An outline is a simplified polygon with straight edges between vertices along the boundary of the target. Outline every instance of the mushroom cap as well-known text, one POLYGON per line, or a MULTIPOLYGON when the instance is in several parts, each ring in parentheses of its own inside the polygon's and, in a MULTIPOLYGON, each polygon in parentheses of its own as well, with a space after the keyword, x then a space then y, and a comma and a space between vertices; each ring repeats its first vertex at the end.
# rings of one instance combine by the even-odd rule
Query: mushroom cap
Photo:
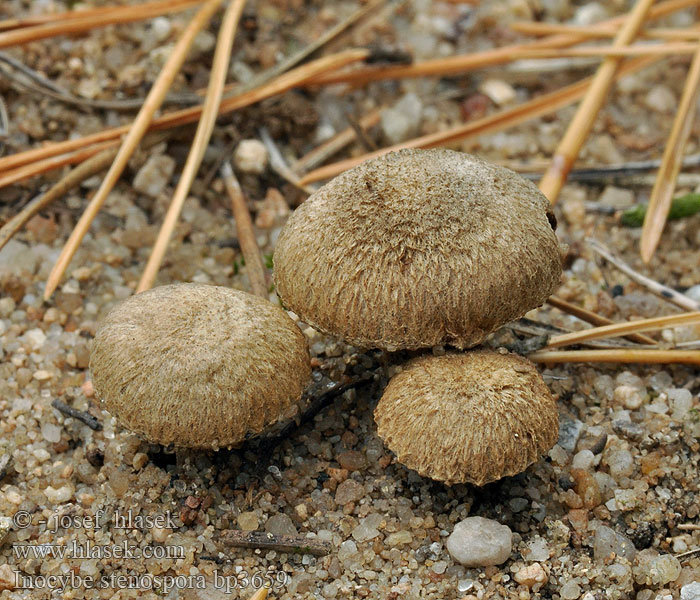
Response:
POLYGON ((235 445, 279 418, 288 407, 299 399, 310 376, 310 359, 306 340, 299 328, 285 311, 266 300, 241 291, 205 284, 176 284, 158 287, 131 297, 114 308, 101 322, 92 345, 90 363, 95 391, 106 409, 129 429, 143 435, 149 441, 189 448, 216 448, 235 445))
POLYGON ((359 346, 396 350, 448 344, 461 348, 475 346, 497 328, 543 303, 558 287, 562 270, 559 248, 549 203, 533 184, 509 170, 457 151, 437 150, 400 150, 366 162, 340 175, 311 195, 290 217, 277 242, 274 258, 275 288, 286 306, 315 328, 359 346))
POLYGON ((459 354, 451 353, 441 356, 423 356, 409 362, 404 371, 392 378, 374 412, 379 435, 396 455, 398 461, 422 475, 448 483, 473 483, 479 486, 523 471, 556 443, 558 436, 558 413, 556 404, 547 386, 533 364, 519 355, 478 350, 459 354))

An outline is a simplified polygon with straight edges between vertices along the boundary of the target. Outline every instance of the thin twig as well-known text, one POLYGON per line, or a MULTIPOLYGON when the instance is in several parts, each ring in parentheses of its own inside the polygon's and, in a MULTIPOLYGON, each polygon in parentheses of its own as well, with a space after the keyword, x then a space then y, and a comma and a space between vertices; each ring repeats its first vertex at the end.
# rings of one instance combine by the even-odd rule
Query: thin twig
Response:
MULTIPOLYGON (((67 174, 46 192, 38 196, 30 202, 16 215, 3 225, 0 231, 0 249, 36 214, 45 208, 54 201, 79 185, 85 180, 109 167, 117 153, 117 148, 113 147, 102 151, 84 161, 67 174)), ((169 137, 172 131, 149 133, 143 140, 142 147, 147 148, 157 144, 169 137)))
POLYGON ((184 10, 196 4, 201 4, 203 0, 159 0, 154 2, 131 6, 109 7, 101 11, 93 11, 83 16, 77 14, 77 10, 63 15, 72 15, 68 18, 62 18, 58 15, 51 15, 51 21, 29 26, 17 28, 0 33, 0 48, 8 47, 22 44, 59 35, 68 35, 88 31, 111 24, 123 24, 152 18, 161 15, 184 10))
POLYGON ((640 243, 640 251, 642 259, 646 264, 650 261, 660 240, 667 218, 676 184, 676 178, 679 173, 684 149, 690 134, 697 109, 696 105, 700 88, 700 44, 697 44, 695 53, 688 72, 683 93, 676 114, 671 132, 665 146, 661 167, 651 194, 647 211, 645 216, 640 243))
MULTIPOLYGON (((61 21, 66 21, 76 19, 82 19, 88 17, 101 17, 107 14, 111 14, 120 9, 122 10, 126 7, 112 6, 104 6, 106 7, 88 8, 83 8, 79 10, 74 10, 55 13, 45 13, 13 19, 8 19, 0 21, 0 31, 22 28, 61 21)), ((184 10, 190 5, 203 2, 201 0, 156 0, 158 1, 128 7, 132 10, 148 11, 157 9, 159 6, 167 12, 174 12, 178 5, 184 4, 184 6, 178 10, 184 10)))
MULTIPOLYGON (((620 64, 620 58, 608 57, 603 60, 596 73, 588 90, 566 132, 555 152, 550 166, 539 183, 539 188, 552 204, 556 203, 560 191, 577 157, 600 110, 620 64)), ((629 45, 642 25, 654 0, 638 0, 614 41, 612 47, 617 48, 629 45)))
POLYGON ((235 34, 246 0, 233 0, 227 7, 219 32, 211 70, 208 89, 195 135, 184 167, 166 215, 137 288, 136 294, 151 288, 158 272, 184 203, 201 163, 211 136, 219 110, 235 34))
POLYGON ((575 57, 579 58, 598 57, 615 57, 619 58, 648 55, 672 55, 693 54, 697 49, 697 44, 691 43, 667 43, 663 43, 626 45, 617 47, 613 46, 585 46, 576 48, 538 49, 523 50, 519 52, 519 57, 533 59, 540 58, 575 57))
POLYGON ((221 533, 219 540, 225 545, 230 547, 271 550, 284 553, 307 554, 318 556, 324 556, 330 553, 332 549, 331 544, 320 540, 299 535, 280 535, 259 531, 226 530, 221 533))
POLYGON ((602 257, 613 266, 626 275, 633 281, 644 287, 652 293, 665 300, 685 310, 692 311, 700 311, 700 303, 687 296, 675 290, 637 272, 620 258, 616 256, 604 245, 599 241, 588 237, 587 242, 591 249, 602 257))
MULTIPOLYGON (((95 108, 99 109, 123 111, 133 110, 141 107, 146 99, 142 98, 131 98, 123 100, 100 100, 88 99, 74 96, 57 86, 31 69, 23 65, 22 74, 32 72, 37 76, 32 79, 40 79, 43 83, 36 85, 25 80, 11 71, 3 68, 0 72, 12 81, 12 85, 20 91, 33 93, 42 96, 46 96, 64 103, 86 108, 95 108), (46 83, 52 83, 51 87, 47 87, 46 83)), ((201 103, 201 99, 198 95, 182 94, 168 94, 162 103, 166 105, 195 105, 201 103)), ((0 61, 7 62, 10 57, 0 52, 0 61)))
POLYGON ((79 410, 72 407, 57 399, 54 399, 51 404, 56 409, 70 417, 77 419, 92 429, 96 431, 102 430, 102 425, 95 417, 84 411, 79 410))
POLYGON ((261 127, 259 131, 261 139, 267 150, 270 158, 270 165, 277 174, 290 183, 304 192, 309 195, 316 191, 313 187, 301 183, 299 177, 288 166, 277 146, 265 127, 261 127))
MULTIPOLYGON (((54 170, 66 165, 80 163, 107 149, 115 148, 119 145, 119 140, 109 140, 109 141, 97 143, 70 153, 54 156, 17 167, 11 170, 3 171, 0 177, 0 188, 8 186, 23 180, 49 171, 54 170)), ((12 158, 12 155, 5 158, 12 158)))
MULTIPOLYGON (((562 299, 552 295, 547 301, 547 303, 563 311, 587 322, 591 324, 599 326, 613 324, 613 321, 595 313, 567 302, 562 299)), ((639 334, 632 334, 626 337, 630 340, 637 343, 654 345, 656 342, 650 337, 639 334)))
POLYGON ((0 156, 4 153, 6 147, 5 140, 8 135, 9 131, 9 119, 6 105, 4 100, 2 96, 0 96, 0 156))
POLYGON ((649 349, 612 349, 609 350, 546 351, 541 351, 528 355, 528 359, 534 362, 549 364, 581 362, 600 363, 630 363, 653 364, 669 364, 676 363, 700 366, 700 351, 663 350, 649 349))
MULTIPOLYGON (((368 51, 364 49, 351 49, 317 59, 280 76, 268 83, 252 90, 226 98, 222 101, 219 114, 221 115, 250 105, 298 86, 320 73, 337 69, 350 63, 362 60, 367 57, 368 51)), ((0 172, 15 168, 47 158, 74 151, 96 143, 114 140, 130 132, 132 124, 108 129, 83 137, 55 143, 5 157, 0 159, 0 172)), ((150 130, 166 129, 194 122, 201 118, 201 105, 167 113, 151 122, 150 130)))
MULTIPOLYGON (((423 136, 370 153, 321 167, 306 174, 300 181, 305 184, 330 178, 369 159, 404 148, 428 148, 446 145, 472 137, 503 130, 521 123, 555 111, 574 102, 584 95, 591 82, 590 77, 550 93, 544 94, 512 108, 500 111, 451 129, 423 136)), ((658 57, 646 57, 628 60, 616 73, 616 78, 635 72, 658 61, 658 57)))
POLYGON ((631 333, 656 330, 671 327, 686 325, 694 325, 700 323, 700 311, 696 311, 679 314, 652 318, 623 323, 617 323, 564 334, 552 337, 545 348, 548 349, 580 343, 591 340, 627 335, 631 333))
MULTIPOLYGON (((560 34, 573 34, 592 39, 597 39, 614 37, 618 29, 603 23, 598 23, 588 26, 580 26, 558 23, 528 21, 509 24, 510 28, 514 31, 528 35, 541 36, 560 34)), ((660 28, 645 28, 639 32, 639 37, 655 39, 680 40, 691 40, 698 39, 700 32, 695 28, 680 28, 676 29, 660 28)))
POLYGON ((256 238, 251 217, 242 191, 229 162, 225 161, 221 167, 221 172, 228 195, 231 200, 233 212, 239 243, 244 259, 252 293, 263 298, 268 298, 268 290, 266 281, 265 270, 256 238))
MULTIPOLYGON (((571 33, 552 36, 539 40, 463 55, 418 61, 410 65, 399 65, 367 67, 336 73, 328 73, 317 77, 312 83, 323 84, 345 83, 358 85, 380 80, 410 78, 429 76, 444 76, 462 74, 477 69, 511 62, 517 59, 521 50, 541 48, 561 48, 574 45, 585 40, 585 36, 571 33)), ((698 4, 698 0, 666 0, 649 9, 648 19, 655 19, 698 4)), ((597 25, 618 27, 626 21, 627 15, 622 15, 602 22, 597 25)))
MULTIPOLYGON (((329 158, 356 139, 356 132, 353 127, 349 127, 312 150, 292 164, 290 168, 296 173, 301 173, 322 164, 329 158)), ((381 117, 381 113, 377 108, 366 115, 359 119, 358 124, 363 130, 373 127, 379 123, 381 117)))
POLYGON ((147 97, 146 101, 131 125, 115 159, 102 183, 72 232, 49 276, 44 293, 44 300, 48 300, 58 285, 67 267, 98 212, 126 166, 131 156, 150 125, 155 113, 161 105, 162 101, 180 69, 198 32, 206 26, 213 15, 218 9, 223 0, 208 0, 187 26, 167 60, 147 97))

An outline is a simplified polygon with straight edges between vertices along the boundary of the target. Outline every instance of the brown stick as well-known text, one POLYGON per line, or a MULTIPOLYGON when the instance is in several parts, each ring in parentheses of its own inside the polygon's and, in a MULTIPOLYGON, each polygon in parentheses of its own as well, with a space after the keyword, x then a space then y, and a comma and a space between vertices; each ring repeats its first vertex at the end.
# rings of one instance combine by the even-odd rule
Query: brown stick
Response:
MULTIPOLYGON (((590 86, 554 155, 550 166, 539 183, 539 188, 552 204, 556 203, 560 191, 583 145, 598 114, 613 81, 620 62, 619 58, 607 57, 600 65, 590 86)), ((629 45, 642 25, 649 9, 654 0, 637 0, 637 3, 614 40, 613 47, 617 48, 629 45)))
MULTIPOLYGON (((351 49, 321 58, 310 62, 276 78, 272 81, 252 90, 226 98, 222 101, 219 114, 225 114, 296 87, 318 74, 326 71, 335 70, 350 63, 362 60, 368 56, 369 52, 363 49, 351 49)), ((92 144, 113 140, 131 131, 131 124, 109 129, 80 138, 52 144, 6 157, 0 159, 0 172, 39 160, 73 151, 92 144)), ((171 112, 153 120, 150 126, 151 130, 165 129, 194 122, 200 118, 202 108, 198 106, 171 112)))
MULTIPOLYGON (((305 184, 330 178, 369 159, 404 148, 426 148, 442 146, 478 135, 495 132, 555 111, 562 107, 572 103, 584 95, 591 81, 590 77, 553 92, 539 96, 522 104, 467 123, 449 130, 423 136, 370 153, 328 165, 310 172, 301 179, 300 183, 305 184)), ((645 57, 630 60, 619 69, 615 76, 617 78, 639 70, 658 61, 658 57, 645 57)))
POLYGON ((223 0, 208 0, 191 21, 178 41, 147 97, 145 102, 131 126, 107 174, 71 234, 49 276, 43 296, 45 301, 49 299, 58 285, 66 269, 95 217, 126 166, 131 156, 148 129, 155 113, 159 108, 173 81, 180 69, 197 34, 209 21, 223 0))
POLYGON ((233 0, 226 10, 219 33, 211 70, 209 84, 198 126, 183 170, 157 238, 137 288, 136 294, 151 288, 156 277, 182 208, 203 158, 212 133, 220 105, 235 34, 246 0, 233 0))
POLYGON ((680 170, 685 146, 689 137, 697 110, 696 106, 700 87, 700 44, 698 44, 686 80, 684 89, 669 138, 666 143, 661 167, 658 173, 650 198, 644 221, 640 244, 640 251, 642 259, 646 264, 650 261, 660 241, 670 208, 676 183, 676 178, 680 170))
POLYGON ((100 10, 88 11, 87 16, 80 16, 76 14, 81 11, 72 11, 68 13, 62 13, 70 16, 62 19, 59 15, 52 15, 49 22, 23 27, 17 25, 11 30, 0 33, 0 48, 9 47, 56 36, 80 33, 111 24, 123 24, 147 19, 161 15, 182 10, 197 4, 201 4, 204 0, 160 0, 156 2, 146 3, 136 6, 111 7, 100 10))
POLYGON ((580 343, 584 341, 620 336, 636 332, 648 331, 683 325, 692 325, 700 323, 700 311, 696 311, 679 314, 652 318, 623 323, 618 323, 591 328, 586 330, 563 334, 550 338, 549 343, 542 349, 548 349, 580 343))
POLYGON ((517 58, 548 58, 571 57, 615 57, 619 58, 649 55, 668 55, 691 54, 697 50, 697 44, 688 42, 669 42, 654 44, 635 44, 616 47, 608 46, 586 46, 575 48, 562 48, 522 50, 517 58))
MULTIPOLYGON (((577 35, 591 39, 598 39, 614 37, 617 32, 617 28, 602 23, 598 23, 590 26, 578 26, 559 23, 535 22, 521 22, 508 25, 511 29, 519 33, 537 36, 544 36, 558 34, 568 34, 577 35)), ((639 37, 657 39, 680 40, 693 40, 698 38, 700 34, 696 28, 680 28, 676 29, 658 28, 647 28, 639 31, 639 37)))
POLYGON ((301 554, 309 554, 317 556, 325 556, 331 552, 332 548, 330 543, 302 536, 280 535, 256 531, 246 532, 238 530, 226 530, 221 533, 220 540, 223 544, 233 547, 273 550, 279 552, 301 554))
MULTIPOLYGON (((594 325, 600 326, 614 324, 613 321, 595 313, 565 301, 555 296, 551 296, 547 301, 547 303, 565 312, 594 325)), ((631 341, 643 344, 648 344, 652 345, 656 344, 656 340, 644 335, 635 333, 624 337, 631 341)))
POLYGON ((662 350, 630 349, 612 349, 608 350, 550 351, 540 351, 528 355, 528 358, 534 362, 549 364, 560 363, 584 362, 599 363, 627 363, 660 364, 676 363, 700 366, 700 351, 662 350))
POLYGON ((221 170, 227 192, 232 202, 232 210, 236 226, 239 243, 245 262, 252 293, 263 298, 268 298, 268 291, 263 263, 253 227, 252 220, 246 204, 245 197, 229 163, 225 161, 222 165, 221 170))
MULTIPOLYGON (((24 207, 20 212, 3 225, 0 231, 0 250, 17 233, 25 223, 55 200, 80 184, 84 180, 109 167, 117 153, 117 147, 99 151, 96 155, 89 158, 76 167, 44 193, 38 196, 24 207)), ((168 137, 168 132, 161 132, 153 134, 149 134, 144 140, 141 146, 145 148, 155 145, 168 137)))

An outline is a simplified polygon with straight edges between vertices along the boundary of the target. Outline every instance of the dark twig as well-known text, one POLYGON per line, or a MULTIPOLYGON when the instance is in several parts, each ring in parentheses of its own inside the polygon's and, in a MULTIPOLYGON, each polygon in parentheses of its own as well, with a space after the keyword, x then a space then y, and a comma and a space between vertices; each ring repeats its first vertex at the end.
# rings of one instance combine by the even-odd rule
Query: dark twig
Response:
POLYGON ((347 383, 339 383, 317 396, 312 398, 310 403, 297 420, 292 420, 284 426, 276 435, 261 439, 256 451, 261 458, 259 464, 270 458, 275 448, 283 441, 289 438, 293 432, 309 422, 336 398, 351 389, 365 386, 374 379, 374 372, 368 372, 360 377, 347 383))
POLYGON ((236 530, 227 530, 222 532, 219 540, 227 546, 242 548, 273 550, 279 552, 301 554, 309 554, 317 556, 325 556, 331 552, 332 548, 330 543, 302 536, 282 535, 275 535, 271 533, 255 531, 247 532, 236 530))
POLYGON ((679 292, 641 274, 636 271, 619 258, 613 255, 610 250, 597 240, 590 238, 587 241, 592 250, 613 266, 626 275, 632 280, 646 288, 652 293, 665 300, 674 304, 679 307, 689 311, 700 311, 700 303, 679 292))
MULTIPOLYGON (((19 71, 31 81, 20 77, 11 70, 1 69, 2 74, 13 81, 22 91, 26 90, 32 93, 44 95, 61 102, 87 108, 124 111, 139 109, 144 104, 145 98, 133 98, 121 100, 95 100, 74 96, 30 68, 6 54, 0 52, 0 62, 4 62, 19 71)), ((168 94, 163 104, 191 106, 201 103, 202 99, 198 96, 193 94, 168 94)))
POLYGON ((94 417, 87 412, 78 410, 57 399, 52 400, 52 406, 63 413, 82 422, 93 430, 98 431, 102 429, 102 424, 94 417))

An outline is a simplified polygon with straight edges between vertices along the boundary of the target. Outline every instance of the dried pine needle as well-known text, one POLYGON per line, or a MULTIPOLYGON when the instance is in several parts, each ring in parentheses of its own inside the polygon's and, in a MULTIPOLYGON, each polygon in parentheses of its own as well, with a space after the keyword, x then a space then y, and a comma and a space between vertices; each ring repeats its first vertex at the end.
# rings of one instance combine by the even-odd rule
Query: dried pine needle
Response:
POLYGON ((126 165, 149 126, 156 111, 160 106, 183 62, 197 34, 209 21, 223 0, 209 0, 198 12, 184 31, 162 69, 135 120, 131 125, 118 153, 107 174, 71 234, 49 276, 44 293, 44 299, 48 300, 58 285, 67 267, 99 210, 116 183, 126 165))
MULTIPOLYGON (((612 84, 621 59, 614 57, 606 57, 598 69, 591 84, 565 134, 555 152, 550 166, 539 183, 539 188, 553 205, 556 201, 560 191, 589 133, 612 84)), ((643 23, 654 0, 638 0, 613 43, 613 48, 625 47, 632 42, 643 23)))
POLYGON ((184 203, 199 168, 211 136, 220 107, 227 72, 235 34, 246 0, 233 0, 227 7, 218 36, 210 77, 208 89, 202 109, 202 113, 197 128, 190 151, 166 215, 136 291, 141 292, 151 288, 161 264, 184 203))

